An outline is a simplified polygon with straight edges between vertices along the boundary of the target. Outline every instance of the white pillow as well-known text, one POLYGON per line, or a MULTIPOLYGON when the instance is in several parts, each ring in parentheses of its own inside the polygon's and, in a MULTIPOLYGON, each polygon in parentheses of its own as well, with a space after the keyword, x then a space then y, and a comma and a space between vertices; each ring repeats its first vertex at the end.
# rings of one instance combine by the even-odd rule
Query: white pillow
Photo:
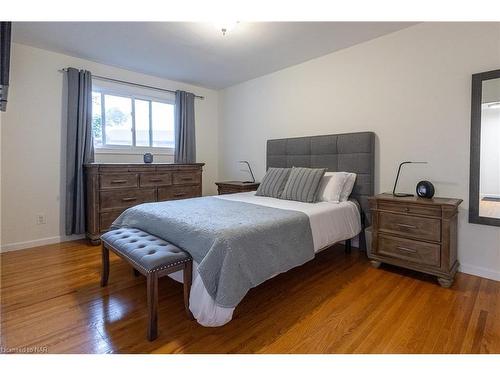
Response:
POLYGON ((347 174, 344 186, 340 195, 340 202, 344 202, 348 200, 351 193, 353 189, 356 179, 357 175, 355 173, 351 173, 343 172, 347 174))
POLYGON ((343 172, 326 172, 322 178, 319 189, 318 196, 318 201, 327 201, 336 203, 340 203, 340 197, 347 178, 349 173, 343 172))

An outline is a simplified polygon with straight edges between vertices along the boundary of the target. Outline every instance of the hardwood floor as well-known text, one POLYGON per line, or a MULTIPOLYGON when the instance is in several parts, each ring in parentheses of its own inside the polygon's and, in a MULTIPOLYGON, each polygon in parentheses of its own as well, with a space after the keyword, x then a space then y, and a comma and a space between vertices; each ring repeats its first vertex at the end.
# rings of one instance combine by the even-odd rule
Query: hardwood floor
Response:
POLYGON ((153 342, 146 341, 146 306, 145 279, 134 277, 130 267, 112 254, 109 286, 104 288, 99 287, 100 247, 90 247, 83 240, 1 254, 1 344, 4 348, 33 347, 46 347, 49 353, 323 353, 500 353, 500 282, 493 281, 459 273, 452 288, 444 289, 431 277, 386 266, 377 269, 371 268, 364 254, 355 250, 350 254, 345 254, 341 245, 324 251, 313 261, 270 280, 251 291, 236 309, 233 321, 220 328, 207 328, 187 319, 183 309, 182 286, 169 278, 161 278, 159 288, 159 338, 153 342))
POLYGON ((500 218, 500 202, 492 201, 488 201, 480 200, 479 205, 479 215, 482 216, 487 217, 500 218))

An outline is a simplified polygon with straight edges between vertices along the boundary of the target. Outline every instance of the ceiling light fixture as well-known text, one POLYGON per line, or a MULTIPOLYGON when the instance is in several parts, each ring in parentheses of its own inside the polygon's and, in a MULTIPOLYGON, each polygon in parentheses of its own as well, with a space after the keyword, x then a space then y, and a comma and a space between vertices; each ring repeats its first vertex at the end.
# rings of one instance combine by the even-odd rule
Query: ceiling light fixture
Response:
POLYGON ((231 31, 236 27, 239 22, 240 21, 234 21, 232 22, 221 22, 216 24, 216 28, 221 31, 223 36, 227 35, 225 34, 231 31))
POLYGON ((488 108, 499 108, 500 106, 500 102, 494 102, 496 103, 492 103, 488 104, 488 108))

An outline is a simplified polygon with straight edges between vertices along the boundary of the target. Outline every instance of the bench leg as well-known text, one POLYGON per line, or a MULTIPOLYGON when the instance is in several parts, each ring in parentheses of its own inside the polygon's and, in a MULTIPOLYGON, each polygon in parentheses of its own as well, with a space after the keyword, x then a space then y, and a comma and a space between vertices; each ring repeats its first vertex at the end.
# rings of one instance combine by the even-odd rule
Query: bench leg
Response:
POLYGON ((192 283, 192 261, 191 261, 184 264, 183 277, 184 298, 185 310, 187 315, 190 320, 194 320, 194 318, 189 308, 190 291, 192 283))
POLYGON ((147 292, 148 314, 148 323, 147 338, 150 342, 156 339, 158 335, 158 276, 156 272, 147 274, 147 292))
POLYGON ((102 247, 102 263, 101 282, 101 286, 103 287, 107 285, 109 276, 109 251, 105 246, 103 242, 102 247))

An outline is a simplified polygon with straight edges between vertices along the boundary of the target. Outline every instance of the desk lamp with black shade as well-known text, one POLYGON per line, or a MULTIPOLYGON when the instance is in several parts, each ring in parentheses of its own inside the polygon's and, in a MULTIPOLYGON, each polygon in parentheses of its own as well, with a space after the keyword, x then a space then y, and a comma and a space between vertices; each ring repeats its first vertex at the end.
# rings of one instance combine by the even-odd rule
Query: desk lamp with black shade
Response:
POLYGON ((239 161, 239 163, 246 164, 248 168, 250 174, 252 178, 252 181, 245 181, 242 183, 255 183, 255 178, 252 171, 251 167, 248 161, 242 160, 244 161, 239 161))
POLYGON ((403 161, 399 166, 393 190, 392 195, 396 197, 409 197, 414 196, 414 194, 404 193, 397 193, 396 190, 397 184, 400 174, 402 166, 406 164, 427 164, 427 162, 415 161, 403 161))

